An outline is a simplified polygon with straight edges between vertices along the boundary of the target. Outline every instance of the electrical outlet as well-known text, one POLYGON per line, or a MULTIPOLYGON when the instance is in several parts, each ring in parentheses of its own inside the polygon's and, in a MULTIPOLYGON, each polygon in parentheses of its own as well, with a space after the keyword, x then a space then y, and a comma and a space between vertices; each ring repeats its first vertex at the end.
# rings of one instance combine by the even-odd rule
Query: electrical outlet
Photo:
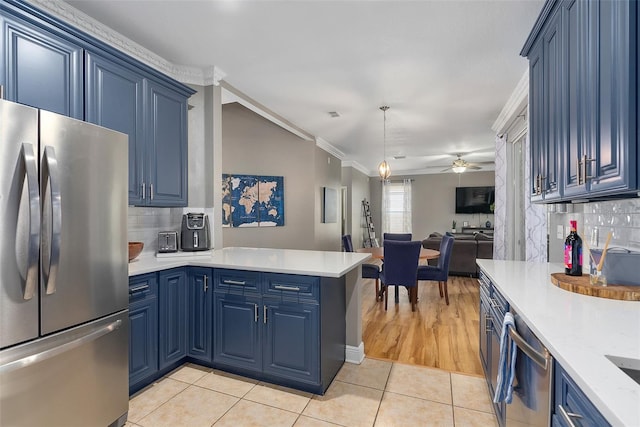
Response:
POLYGON ((559 239, 564 239, 565 236, 564 229, 563 225, 557 225, 557 236, 555 236, 559 239))

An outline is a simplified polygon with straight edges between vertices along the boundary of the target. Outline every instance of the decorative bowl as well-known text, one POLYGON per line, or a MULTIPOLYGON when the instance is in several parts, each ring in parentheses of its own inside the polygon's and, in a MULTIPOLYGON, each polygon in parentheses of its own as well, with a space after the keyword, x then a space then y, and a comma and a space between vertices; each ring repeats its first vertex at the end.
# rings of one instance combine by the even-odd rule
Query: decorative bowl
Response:
POLYGON ((144 246, 144 242, 129 242, 128 245, 128 258, 129 262, 130 262, 138 256, 141 252, 144 246))

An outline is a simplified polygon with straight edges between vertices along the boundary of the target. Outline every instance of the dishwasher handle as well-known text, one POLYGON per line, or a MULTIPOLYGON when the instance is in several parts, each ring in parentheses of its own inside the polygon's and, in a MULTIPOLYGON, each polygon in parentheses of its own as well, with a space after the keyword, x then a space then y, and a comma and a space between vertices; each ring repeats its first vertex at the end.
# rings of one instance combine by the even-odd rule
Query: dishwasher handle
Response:
POLYGON ((537 350, 530 345, 526 341, 523 337, 519 335, 513 326, 508 326, 508 332, 510 337, 516 344, 526 355, 538 365, 545 370, 549 368, 551 356, 547 349, 543 347, 545 349, 542 353, 537 350))

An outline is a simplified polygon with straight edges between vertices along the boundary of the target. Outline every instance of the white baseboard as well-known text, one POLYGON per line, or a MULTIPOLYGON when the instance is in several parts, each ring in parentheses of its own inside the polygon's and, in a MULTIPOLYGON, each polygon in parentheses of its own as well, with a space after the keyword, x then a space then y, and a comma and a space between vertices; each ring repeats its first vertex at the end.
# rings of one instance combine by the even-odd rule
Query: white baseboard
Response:
POLYGON ((346 345, 345 352, 345 362, 357 364, 361 364, 365 357, 364 348, 364 344, 362 341, 359 346, 355 347, 355 346, 346 345))

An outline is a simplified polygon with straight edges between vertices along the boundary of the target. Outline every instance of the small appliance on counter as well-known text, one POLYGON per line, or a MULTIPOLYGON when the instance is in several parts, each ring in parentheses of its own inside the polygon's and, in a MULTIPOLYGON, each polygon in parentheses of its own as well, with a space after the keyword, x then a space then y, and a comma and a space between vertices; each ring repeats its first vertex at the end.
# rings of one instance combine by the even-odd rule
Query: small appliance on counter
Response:
POLYGON ((210 249, 210 230, 208 216, 203 213, 186 213, 182 218, 181 241, 181 247, 183 251, 204 251, 210 249))
POLYGON ((172 253, 178 251, 178 233, 175 231, 163 231, 158 233, 158 253, 172 253))

